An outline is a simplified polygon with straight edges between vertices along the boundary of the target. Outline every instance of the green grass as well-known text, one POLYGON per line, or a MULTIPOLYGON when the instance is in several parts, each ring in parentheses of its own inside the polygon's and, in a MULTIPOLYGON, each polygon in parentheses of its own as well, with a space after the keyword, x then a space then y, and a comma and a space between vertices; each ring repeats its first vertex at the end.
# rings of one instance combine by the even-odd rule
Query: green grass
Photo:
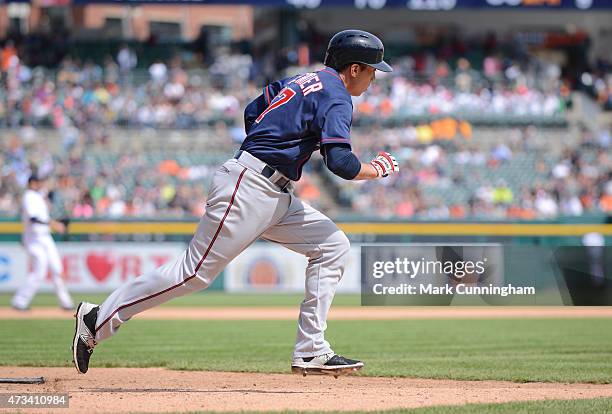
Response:
MULTIPOLYGON (((263 306, 298 306, 303 299, 303 295, 295 294, 258 294, 260 293, 230 294, 221 292, 206 291, 174 299, 161 306, 174 307, 201 306, 209 307, 234 306, 244 307, 263 306)), ((338 294, 334 299, 334 306, 360 306, 360 295, 356 294, 338 294)), ((32 307, 45 306, 59 306, 57 298, 54 294, 46 293, 41 293, 36 296, 32 303, 32 307)), ((109 296, 106 294, 80 294, 76 293, 72 295, 75 302, 85 301, 93 303, 100 303, 109 296)), ((10 300, 13 295, 2 293, 0 296, 0 306, 10 306, 10 300)))
MULTIPOLYGON (((327 338, 339 353, 362 359, 367 363, 363 375, 454 379, 612 383, 612 335, 611 322, 605 319, 542 320, 414 320, 392 321, 329 321, 327 338)), ((123 327, 116 337, 101 344, 92 357, 92 367, 153 367, 160 366, 174 369, 270 372, 287 372, 296 330, 296 321, 168 321, 134 320, 123 327)), ((72 320, 2 320, 0 324, 0 365, 55 366, 69 366, 71 357, 69 350, 73 326, 72 320)))
MULTIPOLYGON (((578 414, 605 414, 612 413, 612 398, 599 398, 597 399, 573 400, 557 400, 537 401, 519 402, 499 404, 471 404, 459 406, 440 406, 410 409, 404 409, 381 411, 362 411, 354 412, 342 411, 344 412, 334 411, 328 412, 328 414, 374 413, 381 414, 578 414)), ((278 414, 315 414, 311 411, 283 411, 278 414)), ((243 411, 242 414, 254 413, 256 412, 243 411)), ((206 412, 193 412, 189 414, 198 414, 206 412)))
POLYGON ((471 404, 460 406, 444 406, 430 407, 408 410, 403 410, 385 411, 384 414, 497 414, 597 414, 612 413, 612 398, 600 398, 598 399, 576 400, 555 400, 541 401, 519 402, 500 404, 471 404))

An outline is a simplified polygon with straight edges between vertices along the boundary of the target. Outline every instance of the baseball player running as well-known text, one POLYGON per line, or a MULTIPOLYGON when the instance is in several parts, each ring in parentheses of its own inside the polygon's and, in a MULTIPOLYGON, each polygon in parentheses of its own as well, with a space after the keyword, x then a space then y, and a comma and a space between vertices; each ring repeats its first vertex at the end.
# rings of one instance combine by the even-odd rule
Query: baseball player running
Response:
POLYGON ((327 50, 324 69, 274 82, 266 86, 260 96, 247 105, 244 113, 247 136, 236 156, 218 168, 213 177, 206 205, 206 210, 188 247, 177 259, 127 283, 117 289, 100 306, 83 302, 78 306, 73 343, 73 361, 79 373, 86 373, 94 346, 115 334, 122 324, 140 312, 182 295, 207 288, 230 261, 259 238, 278 243, 307 257, 305 297, 301 304, 292 363, 293 372, 311 371, 335 374, 360 369, 364 363, 337 355, 324 337, 328 312, 345 267, 349 250, 349 241, 343 232, 327 217, 292 194, 292 182, 299 180, 304 165, 315 150, 320 150, 326 165, 333 173, 347 180, 378 179, 399 171, 395 157, 381 151, 370 163, 361 163, 351 151, 350 131, 352 119, 352 96, 358 96, 365 92, 375 77, 375 70, 389 72, 393 69, 383 60, 384 46, 376 36, 360 30, 346 30, 333 35, 327 50))
POLYGON ((50 232, 52 230, 62 234, 67 230, 63 223, 50 219, 48 204, 41 193, 44 189, 44 180, 32 174, 28 181, 28 188, 23 195, 22 206, 22 219, 24 230, 21 238, 27 252, 30 263, 30 270, 24 284, 18 290, 12 299, 12 307, 18 310, 27 310, 41 282, 50 270, 56 293, 62 308, 68 310, 74 307, 73 302, 62 279, 63 267, 57 248, 50 232))

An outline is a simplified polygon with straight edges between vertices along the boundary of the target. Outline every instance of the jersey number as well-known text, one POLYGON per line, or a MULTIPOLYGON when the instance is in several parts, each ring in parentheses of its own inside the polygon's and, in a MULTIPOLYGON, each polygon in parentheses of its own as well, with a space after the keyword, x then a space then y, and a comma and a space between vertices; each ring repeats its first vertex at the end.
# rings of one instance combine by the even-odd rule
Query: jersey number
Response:
POLYGON ((285 104, 290 100, 296 95, 295 91, 289 88, 284 88, 275 98, 267 109, 259 115, 255 121, 255 123, 260 123, 263 118, 271 111, 285 104))

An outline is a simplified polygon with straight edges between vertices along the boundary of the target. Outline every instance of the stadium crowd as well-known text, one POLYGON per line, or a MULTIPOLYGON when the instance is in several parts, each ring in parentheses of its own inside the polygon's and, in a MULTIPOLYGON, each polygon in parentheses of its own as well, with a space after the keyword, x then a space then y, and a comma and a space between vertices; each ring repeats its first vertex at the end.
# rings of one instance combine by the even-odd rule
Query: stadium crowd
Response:
POLYGON ((26 125, 60 128, 74 127, 86 130, 109 126, 171 128, 194 128, 213 120, 227 118, 235 119, 239 117, 246 101, 254 92, 239 85, 228 85, 225 89, 203 84, 205 80, 198 74, 188 75, 179 62, 156 62, 149 68, 146 81, 139 83, 132 82, 133 74, 124 72, 111 57, 101 66, 91 63, 82 64, 67 56, 54 73, 38 68, 33 69, 20 65, 18 57, 14 56, 13 63, 4 74, 3 86, 0 90, 0 125, 11 127, 26 125))
MULTIPOLYGON (((395 217, 422 219, 476 218, 489 219, 541 219, 612 211, 612 171, 609 130, 591 137, 585 129, 580 145, 570 146, 556 159, 546 158, 546 149, 531 146, 529 129, 500 128, 508 141, 487 147, 471 144, 472 125, 464 120, 472 118, 520 117, 543 119, 565 115, 571 86, 557 64, 533 58, 503 56, 497 49, 486 54, 478 71, 467 58, 425 50, 394 60, 395 73, 380 77, 365 95, 355 99, 355 121, 368 121, 353 129, 354 151, 365 160, 383 147, 397 155, 403 169, 399 176, 386 180, 356 184, 329 178, 345 211, 375 217, 395 217), (384 119, 401 118, 400 127, 390 128, 384 125, 384 119), (519 180, 516 171, 540 178, 529 182, 519 180)), ((18 209, 18 196, 34 166, 39 173, 52 175, 54 214, 83 218, 98 216, 119 217, 180 217, 201 215, 205 206, 206 184, 215 166, 194 160, 182 164, 170 158, 153 161, 141 153, 117 152, 107 163, 96 159, 95 147, 105 148, 114 128, 155 129, 216 129, 226 155, 245 137, 239 126, 245 104, 260 92, 254 81, 262 65, 250 56, 220 51, 207 68, 190 68, 179 58, 155 61, 142 72, 138 70, 138 56, 126 46, 100 64, 64 56, 54 71, 28 66, 12 43, 6 42, 0 53, 0 131, 21 129, 21 134, 0 140, 0 215, 13 216, 18 209), (37 134, 41 127, 56 129, 62 138, 62 149, 53 154, 37 134)), ((321 191, 307 173, 297 190, 311 202, 316 204, 321 191)), ((286 74, 307 70, 291 66, 286 64, 286 74)), ((593 82, 601 90, 601 82, 593 82)))
POLYGON ((599 69, 592 72, 586 72, 582 74, 580 79, 582 87, 601 105, 604 110, 612 111, 612 64, 601 62, 599 69))
MULTIPOLYGON (((508 139, 488 147, 473 144, 459 136, 454 139, 423 143, 416 128, 383 129, 385 149, 396 155, 400 164, 400 174, 386 180, 348 183, 330 175, 332 182, 339 187, 339 194, 354 212, 368 216, 413 218, 424 220, 457 219, 550 219, 560 216, 581 216, 587 214, 612 213, 612 140, 608 129, 595 135, 585 129, 578 145, 567 145, 558 155, 553 156, 547 144, 543 146, 534 143, 532 128, 504 130, 508 139)), ((353 134, 354 151, 365 160, 380 148, 380 129, 362 130, 353 134)))
POLYGON ((181 168, 174 160, 163 160, 155 164, 151 163, 144 154, 129 151, 116 154, 105 163, 97 162, 96 157, 87 154, 83 145, 76 145, 64 153, 64 147, 53 154, 41 139, 25 140, 14 135, 7 140, 0 141, 0 165, 2 173, 0 177, 0 215, 15 216, 19 211, 19 197, 31 173, 48 178, 47 187, 55 216, 67 216, 75 218, 108 217, 169 217, 202 216, 206 197, 206 179, 212 174, 213 166, 202 166, 181 168))
POLYGON ((469 61, 461 57, 457 63, 457 68, 453 71, 446 62, 428 55, 432 63, 425 63, 425 68, 417 72, 415 59, 411 57, 400 59, 395 65, 396 70, 392 76, 384 76, 361 98, 356 99, 357 114, 380 117, 397 116, 414 117, 451 116, 467 118, 483 117, 523 117, 546 118, 565 114, 569 88, 561 82, 559 66, 549 64, 537 70, 530 67, 525 70, 516 62, 506 63, 507 67, 504 71, 502 61, 496 55, 485 58, 485 70, 481 72, 472 69, 469 61))
MULTIPOLYGON (((609 131, 594 135, 585 130, 579 144, 567 147, 555 156, 532 142, 530 128, 509 130, 507 140, 489 147, 476 145, 459 134, 453 140, 439 139, 425 142, 415 127, 382 129, 372 127, 354 129, 352 141, 354 150, 361 159, 368 159, 382 148, 396 154, 401 167, 400 174, 384 180, 361 182, 346 182, 323 169, 328 181, 325 190, 312 180, 312 170, 308 168, 297 189, 299 196, 319 207, 321 192, 337 189, 337 201, 345 208, 328 213, 345 213, 384 218, 395 217, 425 220, 460 219, 550 219, 559 216, 579 216, 586 214, 612 213, 612 159, 610 155, 611 139, 609 131)), ((198 217, 204 212, 207 186, 217 164, 204 162, 177 161, 169 154, 152 160, 146 153, 119 149, 106 158, 90 154, 82 143, 52 151, 41 138, 28 138, 27 129, 21 137, 14 136, 0 142, 0 216, 14 216, 19 209, 19 196, 34 165, 39 175, 50 175, 54 215, 78 218, 105 217, 198 217)), ((231 153, 234 144, 227 132, 218 136, 225 141, 223 156, 231 153)), ((204 157, 208 149, 204 146, 201 151, 204 157)), ((100 147, 107 155, 109 148, 100 147)))
MULTIPOLYGON (((100 130, 99 126, 174 128, 196 128, 222 120, 232 123, 239 122, 245 104, 261 92, 252 80, 259 79, 257 72, 260 65, 249 56, 220 51, 211 65, 205 70, 188 70, 180 58, 154 62, 144 72, 136 70, 138 58, 128 47, 121 48, 116 57, 107 56, 103 64, 84 62, 65 56, 54 71, 25 65, 14 47, 9 42, 2 50, 2 78, 0 92, 0 126, 13 127, 24 125, 100 130)), ((561 69, 555 64, 534 59, 525 63, 493 54, 484 58, 482 71, 474 70, 466 58, 458 58, 454 70, 444 58, 428 53, 395 59, 395 72, 389 76, 381 76, 368 93, 356 101, 355 119, 376 117, 430 117, 448 115, 466 118, 527 117, 544 119, 564 114, 569 95, 569 87, 561 78, 561 69)), ((287 75, 306 68, 287 67, 287 75)))

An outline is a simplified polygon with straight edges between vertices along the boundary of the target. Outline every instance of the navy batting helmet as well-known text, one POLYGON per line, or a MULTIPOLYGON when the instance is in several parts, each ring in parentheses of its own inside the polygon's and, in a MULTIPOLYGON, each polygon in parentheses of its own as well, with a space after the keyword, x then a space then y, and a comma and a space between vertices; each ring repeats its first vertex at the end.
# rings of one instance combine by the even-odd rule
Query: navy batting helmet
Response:
POLYGON ((384 54, 384 46, 380 39, 372 34, 365 31, 357 30, 344 30, 334 35, 331 39, 328 46, 325 58, 324 64, 338 70, 351 63, 359 63, 367 65, 384 72, 390 72, 394 70, 383 60, 384 54))

